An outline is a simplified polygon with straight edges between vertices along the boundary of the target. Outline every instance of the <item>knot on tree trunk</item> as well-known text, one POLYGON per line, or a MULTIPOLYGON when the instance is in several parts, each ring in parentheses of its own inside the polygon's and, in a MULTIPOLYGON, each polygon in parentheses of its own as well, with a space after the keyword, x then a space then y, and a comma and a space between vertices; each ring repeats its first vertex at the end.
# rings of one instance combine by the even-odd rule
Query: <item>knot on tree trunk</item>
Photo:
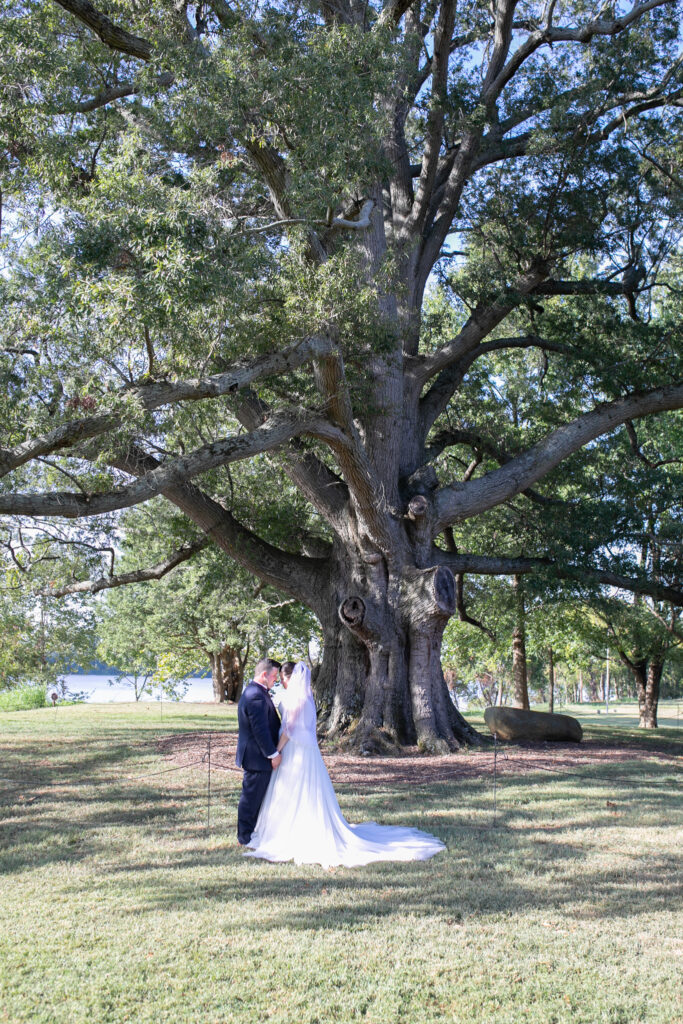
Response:
POLYGON ((361 597, 353 596, 346 599, 339 607, 339 614, 342 621, 346 625, 351 629, 357 629, 363 622, 365 615, 366 607, 361 597))
POLYGON ((365 643, 377 643, 381 635, 381 620, 375 609, 368 605, 360 596, 352 595, 345 599, 339 606, 338 613, 343 624, 365 643))
POLYGON ((432 516, 430 503, 427 497, 422 494, 416 494, 410 498, 406 509, 407 532, 416 566, 423 567, 428 565, 430 561, 433 538, 432 525, 432 516))
POLYGON ((404 615, 414 628, 428 627, 437 619, 449 619, 456 611, 456 589, 454 575, 448 567, 438 566, 424 570, 410 570, 405 573, 402 584, 402 609, 404 615))
POLYGON ((424 495, 419 494, 412 497, 408 503, 407 516, 411 521, 417 521, 427 516, 429 509, 429 503, 427 499, 424 495))

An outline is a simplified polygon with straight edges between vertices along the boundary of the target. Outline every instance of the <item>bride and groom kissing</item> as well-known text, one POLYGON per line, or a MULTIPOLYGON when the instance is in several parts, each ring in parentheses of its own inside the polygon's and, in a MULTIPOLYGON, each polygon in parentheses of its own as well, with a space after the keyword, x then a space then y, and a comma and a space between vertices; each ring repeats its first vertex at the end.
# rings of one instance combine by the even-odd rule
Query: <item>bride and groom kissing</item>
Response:
POLYGON ((244 689, 238 705, 238 740, 236 764, 243 769, 243 785, 238 807, 238 841, 247 855, 277 862, 293 860, 297 864, 317 863, 325 867, 362 865, 383 860, 425 860, 446 848, 438 838, 413 828, 380 825, 373 821, 355 825, 349 824, 343 816, 318 746, 316 725, 317 717, 309 667, 303 662, 281 664, 273 659, 263 658, 256 665, 253 678, 244 689), (283 687, 278 713, 270 693, 280 677, 283 687))

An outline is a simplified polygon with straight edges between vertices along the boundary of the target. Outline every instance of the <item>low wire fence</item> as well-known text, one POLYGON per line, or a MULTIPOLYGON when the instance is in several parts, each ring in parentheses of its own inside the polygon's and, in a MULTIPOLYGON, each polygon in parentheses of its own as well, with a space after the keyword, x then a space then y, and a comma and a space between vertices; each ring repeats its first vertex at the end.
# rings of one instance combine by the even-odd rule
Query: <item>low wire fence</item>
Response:
MULTIPOLYGON (((671 786, 670 780, 637 774, 626 775, 620 772, 617 780, 599 775, 593 770, 594 762, 578 770, 570 770, 565 767, 542 765, 512 755, 494 733, 492 750, 479 753, 480 774, 483 781, 489 780, 489 792, 484 811, 488 808, 490 815, 489 823, 458 823, 457 828, 469 828, 479 830, 505 828, 505 822, 501 821, 500 782, 502 777, 512 778, 507 769, 511 766, 526 769, 526 776, 544 772, 558 781, 562 779, 577 779, 583 782, 617 783, 620 787, 626 784, 634 786, 671 786)), ((234 773, 240 777, 243 771, 235 765, 226 764, 217 757, 213 736, 210 732, 206 738, 206 749, 202 755, 188 762, 157 770, 131 774, 117 770, 115 777, 111 774, 95 778, 61 779, 56 783, 60 788, 68 787, 115 786, 123 782, 145 781, 196 768, 206 768, 206 830, 211 831, 212 798, 215 794, 214 773, 234 773)), ((411 782, 411 789, 424 789, 439 783, 457 783, 464 780, 452 772, 431 771, 425 781, 411 782)), ((671 754, 662 762, 683 783, 683 757, 671 754)), ((586 792, 582 795, 604 800, 604 794, 586 792)), ((46 768, 45 762, 33 762, 33 767, 46 768)), ((16 782, 14 788, 21 789, 23 784, 16 782)), ((514 777, 520 779, 521 773, 516 771, 514 777)), ((5 783, 13 784, 13 780, 4 779, 5 783)), ((113 773, 114 769, 105 769, 113 773)))

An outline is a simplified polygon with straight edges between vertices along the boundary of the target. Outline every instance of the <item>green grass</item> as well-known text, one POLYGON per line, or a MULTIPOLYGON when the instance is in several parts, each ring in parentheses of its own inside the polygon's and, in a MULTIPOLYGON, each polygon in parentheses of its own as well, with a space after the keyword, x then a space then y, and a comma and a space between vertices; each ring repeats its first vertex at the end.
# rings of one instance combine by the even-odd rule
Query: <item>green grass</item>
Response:
MULTIPOLYGON (((214 775, 212 830, 206 831, 206 775, 196 768, 136 779, 169 766, 154 750, 157 737, 194 730, 235 729, 234 708, 171 704, 149 705, 85 705, 0 715, 2 816, 0 863, 0 1021, 63 1024, 148 1024, 308 1024, 476 1022, 570 1024, 669 1024, 681 1018, 681 766, 683 730, 662 730, 633 762, 601 764, 565 777, 541 772, 498 779, 498 828, 492 827, 491 776, 413 787, 387 785, 371 790, 338 788, 346 817, 421 826, 443 837, 449 849, 430 862, 332 870, 245 860, 234 843, 239 774, 214 775), (650 757, 663 743, 667 759, 650 757)), ((601 737, 615 728, 588 714, 587 735, 601 737)), ((623 725, 619 737, 634 747, 643 737, 623 725)))
MULTIPOLYGON (((555 711, 576 717, 585 725, 605 725, 611 727, 623 727, 637 730, 639 718, 637 701, 611 701, 606 712, 604 701, 587 704, 555 704, 555 711)), ((683 737, 683 698, 659 701, 658 722, 660 727, 671 729, 681 728, 683 737)), ((534 705, 534 710, 547 710, 547 705, 534 705)), ((647 730, 638 730, 638 737, 642 736, 647 730)))
POLYGON ((29 710, 47 707, 46 687, 43 683, 22 685, 5 691, 0 691, 0 711, 14 711, 29 710))

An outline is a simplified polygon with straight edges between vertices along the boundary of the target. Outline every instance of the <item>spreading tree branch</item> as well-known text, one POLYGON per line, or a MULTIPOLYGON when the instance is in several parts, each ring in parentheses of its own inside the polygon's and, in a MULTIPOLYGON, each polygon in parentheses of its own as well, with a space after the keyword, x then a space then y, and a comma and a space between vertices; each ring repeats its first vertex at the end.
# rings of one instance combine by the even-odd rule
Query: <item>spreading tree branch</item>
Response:
POLYGON ((547 276, 547 266, 541 261, 536 263, 519 277, 512 287, 497 296, 495 300, 480 304, 474 311, 456 337, 432 353, 414 361, 412 372, 420 384, 424 384, 432 377, 473 350, 489 334, 498 326, 519 303, 523 297, 533 292, 547 276))
POLYGON ((431 66, 431 92, 430 107, 427 120, 421 170, 411 213, 406 226, 407 231, 411 233, 421 229, 426 219, 437 173, 445 116, 445 107, 448 79, 449 49, 454 27, 457 5, 455 0, 445 0, 440 7, 434 38, 434 48, 431 66))
POLYGON ((658 7, 672 5, 677 0, 648 0, 648 2, 637 4, 625 15, 609 20, 597 18, 577 28, 557 27, 548 24, 534 32, 520 46, 504 66, 492 60, 482 93, 484 100, 491 104, 500 94, 526 60, 541 46, 564 42, 590 43, 596 36, 614 36, 624 31, 650 11, 658 7))
POLYGON ((356 501, 373 540, 383 551, 388 551, 392 543, 385 512, 378 506, 376 480, 354 421, 352 408, 341 350, 337 347, 327 355, 314 361, 315 378, 318 389, 326 404, 326 411, 337 430, 326 429, 317 435, 326 442, 334 452, 338 462, 345 482, 351 494, 356 501))
POLYGON ((160 579, 181 564, 191 559, 199 552, 207 548, 210 543, 208 539, 202 539, 179 549, 162 561, 153 566, 120 574, 114 574, 94 580, 80 581, 56 588, 51 588, 45 591, 45 595, 57 598, 72 594, 81 593, 94 594, 106 589, 111 589, 126 585, 160 579))
POLYGON ((110 48, 148 62, 152 56, 152 47, 150 42, 132 34, 114 23, 105 15, 100 12, 87 0, 54 0, 62 7, 71 13, 80 21, 87 26, 110 48))
POLYGON ((683 408, 683 384, 673 384, 640 394, 634 394, 600 406, 552 432, 543 440, 502 467, 463 485, 455 485, 444 488, 436 495, 435 534, 441 533, 445 526, 481 513, 525 490, 546 475, 567 457, 595 438, 607 432, 627 420, 668 410, 683 408))
MULTIPOLYGON (((233 394, 248 388, 259 379, 293 371, 317 354, 322 355, 331 349, 332 342, 324 336, 312 336, 284 350, 260 357, 248 363, 237 364, 218 374, 192 380, 172 382, 154 381, 125 389, 126 394, 135 396, 146 411, 151 412, 163 406, 186 401, 196 401, 233 394)), ((120 415, 112 413, 74 420, 36 438, 30 439, 12 449, 0 449, 0 477, 36 458, 73 447, 84 440, 100 436, 120 426, 120 415)))
POLYGON ((566 355, 573 355, 572 349, 568 346, 546 340, 536 335, 501 338, 480 344, 441 372, 428 391, 422 398, 419 405, 421 437, 424 440, 438 417, 446 408, 451 398, 462 382, 471 365, 478 359, 495 351, 535 347, 547 352, 554 352, 566 355))
POLYGON ((49 515, 75 519, 98 515, 140 504, 163 492, 175 483, 183 482, 206 471, 248 458, 277 447, 291 438, 312 430, 326 429, 326 425, 316 420, 303 418, 298 414, 287 416, 274 416, 262 426, 248 434, 211 442, 186 455, 168 461, 131 484, 107 493, 87 495, 73 492, 21 493, 0 493, 0 514, 15 514, 31 516, 49 515))
POLYGON ((431 564, 448 566, 454 574, 467 573, 475 575, 510 576, 518 574, 545 573, 555 577, 589 585, 596 584, 647 596, 683 607, 683 591, 654 581, 623 576, 619 574, 587 567, 566 566, 547 558, 491 556, 449 552, 433 546, 431 564))
MULTIPOLYGON (((328 560, 290 553, 275 547, 254 533, 237 520, 230 511, 193 484, 184 482, 172 485, 162 492, 163 496, 178 508, 224 552, 262 581, 284 591, 306 605, 311 599, 327 581, 329 570, 328 560)), ((155 458, 132 445, 110 463, 116 468, 133 476, 145 476, 161 466, 155 458)))
MULTIPOLYGON (((149 90, 147 86, 143 87, 135 83, 130 82, 106 88, 88 100, 84 100, 69 109, 69 113, 86 113, 103 107, 119 99, 143 93, 147 94, 149 90)), ((168 71, 158 76, 155 84, 158 89, 166 89, 175 83, 175 76, 168 71)))

